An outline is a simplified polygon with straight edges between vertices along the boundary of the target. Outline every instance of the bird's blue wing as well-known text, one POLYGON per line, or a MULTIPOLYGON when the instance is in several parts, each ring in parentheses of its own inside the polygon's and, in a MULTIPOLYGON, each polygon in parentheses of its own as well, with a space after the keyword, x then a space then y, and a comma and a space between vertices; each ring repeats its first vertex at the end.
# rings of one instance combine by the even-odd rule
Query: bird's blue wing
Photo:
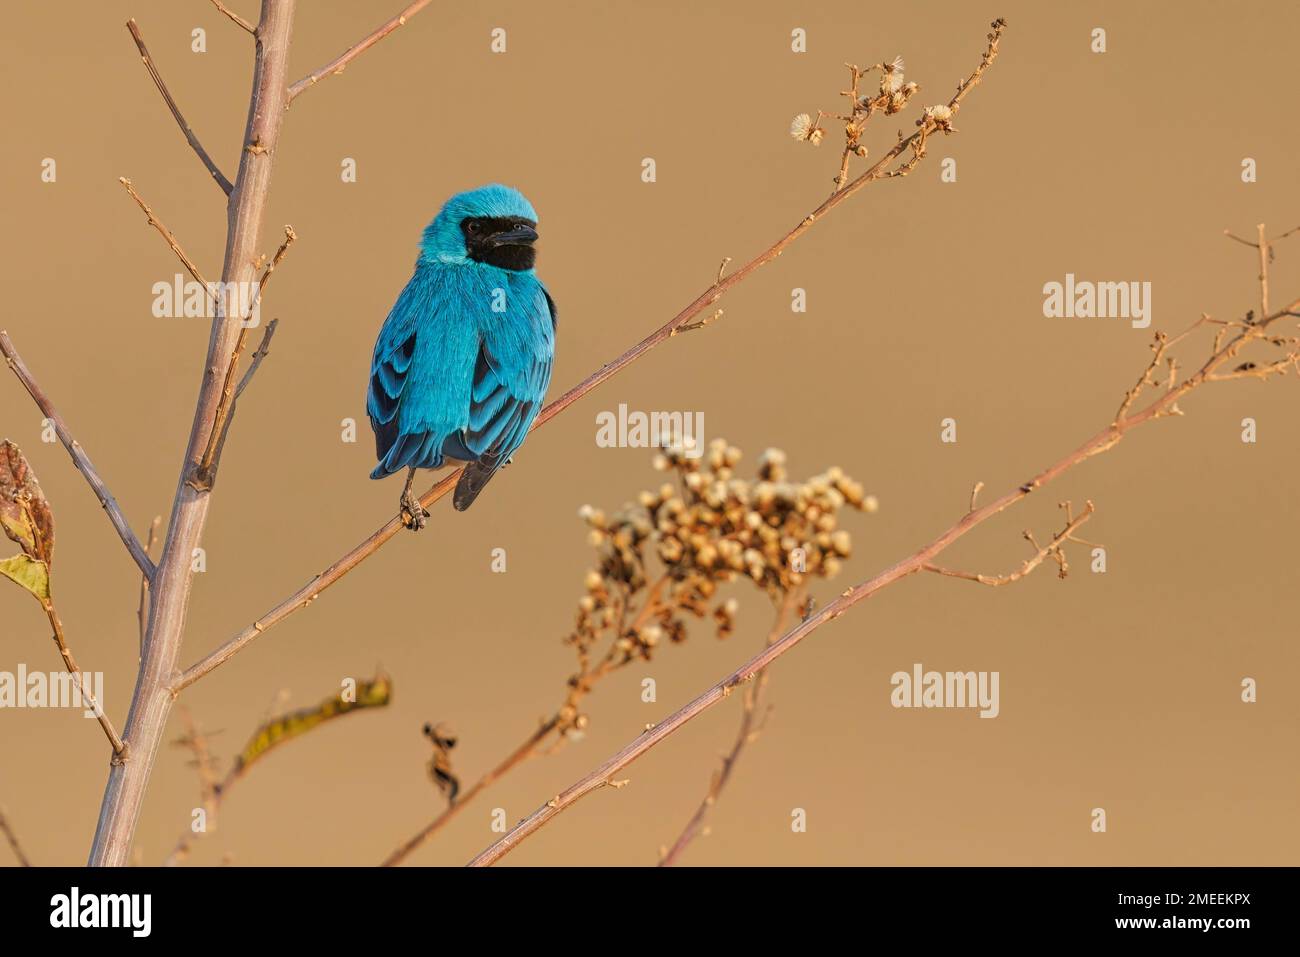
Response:
POLYGON ((553 301, 541 283, 530 277, 531 283, 518 292, 505 314, 489 315, 481 324, 481 346, 475 362, 469 413, 469 426, 462 439, 470 461, 458 483, 453 500, 455 509, 467 509, 498 469, 507 462, 522 443, 541 408, 552 374, 557 313, 553 301))
POLYGON ((408 467, 435 468, 443 466, 447 437, 459 434, 469 425, 471 376, 480 338, 473 322, 461 314, 459 292, 445 270, 422 264, 402 292, 384 324, 375 347, 366 407, 375 433, 378 462, 370 477, 378 479, 408 467))

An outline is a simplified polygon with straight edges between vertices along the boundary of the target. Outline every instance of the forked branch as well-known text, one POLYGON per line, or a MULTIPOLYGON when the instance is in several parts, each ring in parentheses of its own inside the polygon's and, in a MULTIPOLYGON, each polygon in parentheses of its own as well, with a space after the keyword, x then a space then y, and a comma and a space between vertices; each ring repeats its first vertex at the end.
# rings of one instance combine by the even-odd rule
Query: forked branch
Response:
MULTIPOLYGON (((192 128, 184 117, 157 69, 134 19, 129 19, 126 25, 139 51, 145 67, 189 144, 208 170, 210 174, 228 197, 234 186, 222 172, 203 146, 192 128)), ((237 22, 241 23, 252 32, 250 27, 217 2, 217 7, 237 22)))
POLYGON ((288 91, 288 102, 291 103, 299 95, 325 77, 341 74, 354 59, 400 27, 429 4, 432 0, 415 0, 400 12, 361 40, 351 46, 337 57, 292 84, 288 91))
POLYGON ((68 426, 39 385, 15 348, 7 332, 0 330, 0 353, 49 423, 54 427, 57 436, 94 492, 126 548, 146 578, 151 578, 154 572, 154 564, 130 527, 118 503, 109 490, 78 440, 74 438, 68 426))

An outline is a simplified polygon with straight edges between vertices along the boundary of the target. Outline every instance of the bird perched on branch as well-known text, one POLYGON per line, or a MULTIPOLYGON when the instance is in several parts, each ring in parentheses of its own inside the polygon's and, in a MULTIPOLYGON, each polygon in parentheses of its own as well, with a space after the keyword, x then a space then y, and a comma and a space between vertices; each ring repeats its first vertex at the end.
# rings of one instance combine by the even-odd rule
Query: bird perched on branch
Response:
POLYGON ((452 501, 460 512, 469 507, 498 469, 510 461, 539 412, 551 377, 555 342, 556 306, 534 270, 537 213, 521 192, 503 185, 490 185, 453 196, 424 231, 413 276, 399 296, 379 334, 372 361, 366 408, 376 437, 378 463, 369 477, 377 480, 405 469, 409 471, 400 502, 401 521, 411 529, 423 528, 428 513, 411 490, 416 470, 465 464, 452 501))

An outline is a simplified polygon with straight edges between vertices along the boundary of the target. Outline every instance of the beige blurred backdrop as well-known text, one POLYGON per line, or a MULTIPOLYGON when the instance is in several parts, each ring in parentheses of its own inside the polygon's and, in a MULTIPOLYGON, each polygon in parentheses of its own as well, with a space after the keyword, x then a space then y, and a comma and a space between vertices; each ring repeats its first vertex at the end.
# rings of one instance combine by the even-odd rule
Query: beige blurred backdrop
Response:
MULTIPOLYGON (((845 516, 857 547, 839 580, 817 586, 821 602, 913 551, 961 515, 975 480, 997 495, 1103 427, 1147 359, 1150 334, 1121 321, 1044 319, 1042 284, 1065 277, 1153 283, 1154 326, 1176 331, 1204 311, 1232 317, 1257 303, 1254 254, 1221 234, 1297 225, 1294 4, 1144 3, 437 2, 290 110, 275 167, 264 249, 289 222, 301 236, 269 290, 263 316, 281 319, 272 353, 241 405, 213 502, 181 658, 191 663, 281 600, 393 514, 401 479, 375 483, 363 397, 374 335, 411 270, 419 233, 449 193, 494 180, 519 186, 541 212, 540 271, 561 309, 552 398, 669 318, 709 283, 721 258, 749 259, 826 197, 838 160, 834 131, 819 150, 786 135, 795 113, 838 108, 848 60, 866 64, 903 54, 921 104, 942 101, 977 62, 992 17, 1011 22, 997 63, 913 176, 866 189, 727 297, 722 321, 663 345, 540 431, 468 514, 440 503, 422 535, 403 534, 333 588, 182 697, 228 761, 283 690, 301 708, 382 666, 396 682, 392 707, 342 719, 268 757, 237 787, 194 862, 374 864, 443 806, 427 777, 424 721, 450 721, 461 735, 454 766, 468 784, 559 705, 574 656, 563 644, 592 554, 576 512, 583 503, 615 508, 658 479, 646 450, 597 448, 595 417, 602 409, 703 410, 708 434, 744 448, 743 475, 764 446, 784 447, 796 478, 838 463, 880 499, 879 514, 845 516), (958 419, 958 443, 939 442, 942 418, 958 419), (492 28, 507 29, 508 53, 489 52, 492 28), (1107 30, 1108 53, 1089 52, 1092 28, 1107 30), (957 159, 957 183, 939 182, 942 158, 957 159), (793 28, 807 29, 808 53, 789 51, 793 28), (792 288, 807 289, 808 313, 790 311, 792 288), (1242 184, 1242 158, 1258 161, 1259 182, 1242 184), (339 440, 346 417, 361 424, 355 445, 339 440), (495 547, 507 548, 508 573, 490 571, 495 547), (658 182, 640 181, 642 158, 656 159, 658 182), (346 157, 357 161, 357 183, 340 181, 346 157)), ((1292 379, 1217 385, 1182 403, 1188 415, 1149 426, 959 543, 945 563, 996 574, 1026 557, 1020 531, 1058 528, 1057 500, 1093 498, 1099 512, 1084 534, 1108 546, 1109 572, 1091 575, 1083 552, 1064 583, 1049 568, 1000 590, 932 576, 905 580, 816 634, 773 667, 770 718, 686 861, 693 864, 1283 864, 1297 861, 1296 547, 1297 384, 1292 379), (891 709, 889 676, 912 667, 1001 672, 1001 715, 891 709), (1240 702, 1242 678, 1258 680, 1259 703, 1240 702), (1245 416, 1260 423, 1256 445, 1239 440, 1245 416), (1108 833, 1090 832, 1092 808, 1107 809, 1108 833), (807 810, 807 833, 791 833, 794 807, 807 810)), ((116 181, 128 175, 210 277, 220 274, 223 199, 167 114, 122 24, 133 15, 187 119, 233 178, 250 87, 251 41, 205 2, 108 2, 16 5, 5 17, 2 324, 83 443, 139 532, 170 506, 208 338, 207 321, 151 317, 152 285, 180 268, 116 181), (57 183, 40 182, 42 158, 57 159, 57 183), (207 53, 190 52, 193 28, 207 30, 207 53)), ((722 643, 707 629, 599 686, 586 738, 511 774, 412 860, 459 865, 490 842, 493 808, 519 819, 756 651, 771 620, 765 599, 740 582, 740 630, 722 643), (642 678, 656 678, 658 703, 641 703, 642 678)), ((105 671, 108 711, 124 722, 136 663, 137 572, 63 448, 40 442, 41 416, 10 375, 0 376, 0 431, 25 449, 56 512, 55 588, 74 651, 85 669, 105 671)), ((740 717, 733 697, 629 769, 630 786, 590 796, 508 857, 509 864, 650 864, 693 812, 740 717)), ((108 759, 100 729, 74 711, 0 711, 0 800, 35 863, 81 863, 89 849, 108 759)), ((397 9, 399 3, 300 2, 289 72, 298 77, 332 57, 397 9)), ((159 863, 189 821, 198 784, 182 750, 162 750, 136 840, 142 862, 159 863)), ((0 669, 54 669, 59 661, 36 603, 1 582, 0 669)), ((1300 291, 1300 237, 1278 246, 1274 300, 1300 291)), ((915 115, 881 120, 869 141, 877 154, 915 115)))

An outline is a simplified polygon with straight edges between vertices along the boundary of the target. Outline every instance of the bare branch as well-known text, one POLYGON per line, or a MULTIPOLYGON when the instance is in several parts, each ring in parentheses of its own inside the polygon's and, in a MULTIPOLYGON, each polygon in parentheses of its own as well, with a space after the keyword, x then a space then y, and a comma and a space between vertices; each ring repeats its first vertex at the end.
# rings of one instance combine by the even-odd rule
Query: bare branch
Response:
POLYGON ((1067 525, 1046 545, 1039 547, 1030 532, 1025 532, 1024 537, 1038 549, 1031 558, 1024 561, 1019 569, 1011 573, 995 576, 953 570, 927 562, 922 567, 925 571, 972 581, 994 587, 1002 586, 1016 582, 1030 574, 1045 560, 1051 557, 1059 563, 1060 577, 1065 578, 1068 570, 1064 555, 1063 546, 1068 542, 1083 543, 1072 534, 1091 517, 1095 510, 1093 503, 1089 499, 1083 514, 1076 518, 1068 515, 1070 503, 1060 503, 1067 511, 1067 525))
MULTIPOLYGON (((272 319, 268 324, 259 345, 252 355, 249 367, 240 381, 235 391, 235 398, 236 402, 248 386, 265 358, 269 353, 270 344, 278 325, 278 319, 272 319)), ((233 405, 227 424, 227 431, 229 426, 229 421, 233 420, 234 410, 233 405)))
POLYGON ((226 7, 222 0, 211 0, 217 10, 226 16, 233 22, 252 36, 256 36, 256 30, 254 26, 238 14, 226 7))
POLYGON ((431 0, 416 0, 391 19, 364 38, 351 46, 336 58, 291 85, 288 92, 289 104, 300 94, 326 76, 341 74, 354 59, 404 24, 427 5, 431 0))
POLYGON ((20 866, 25 867, 31 867, 30 861, 26 856, 19 843, 16 834, 8 820, 5 809, 0 806, 0 832, 3 832, 20 866))
MULTIPOLYGON (((240 329, 225 376, 221 395, 208 441, 191 483, 196 489, 209 490, 214 479, 214 464, 224 443, 236 393, 236 377, 241 356, 247 340, 249 328, 247 322, 248 316, 240 316, 240 329)), ((265 288, 271 276, 297 237, 292 227, 286 224, 284 240, 263 272, 249 308, 249 315, 258 307, 265 288)), ((266 344, 265 333, 262 344, 266 344)))
MULTIPOLYGON (((197 136, 184 117, 161 77, 148 51, 135 19, 129 19, 126 25, 140 53, 144 65, 189 144, 204 164, 213 178, 228 197, 232 193, 233 185, 224 175, 202 145, 197 136)), ((214 0, 218 8, 251 32, 251 27, 224 8, 221 3, 214 0)))
POLYGON ((161 221, 157 219, 149 205, 144 201, 128 178, 120 177, 119 180, 147 217, 147 224, 155 227, 192 276, 204 289, 211 300, 212 294, 210 285, 171 232, 161 221))
POLYGON ((121 737, 86 683, 84 674, 78 666, 67 643, 63 625, 52 600, 44 598, 41 602, 53 631, 53 638, 59 650, 67 671, 75 680, 82 697, 95 715, 114 751, 114 764, 124 763, 127 758, 128 750, 121 737))
MULTIPOLYGON (((149 576, 142 574, 138 607, 139 645, 140 654, 142 655, 147 623, 146 614, 150 581, 149 576)), ((161 516, 155 516, 149 527, 147 538, 144 547, 146 554, 151 556, 157 533, 160 527, 162 520, 161 516)))
POLYGON ((1266 236, 1265 227, 1262 223, 1257 225, 1258 247, 1260 270, 1259 279, 1261 290, 1261 316, 1268 316, 1269 310, 1268 264, 1271 256, 1271 250, 1266 236))
MULTIPOLYGON (((200 805, 206 817, 206 833, 216 829, 217 817, 227 784, 234 784, 234 778, 230 777, 225 780, 219 779, 207 735, 202 732, 187 708, 179 706, 180 717, 185 730, 184 735, 171 742, 172 746, 191 751, 200 786, 200 805)), ((162 866, 174 866, 184 861, 189 855, 196 833, 187 827, 164 862, 162 866)))
POLYGON ((111 494, 80 443, 72 435, 69 428, 38 384, 18 353, 7 333, 0 329, 0 350, 9 366, 50 424, 54 426, 57 435, 78 469, 87 480, 126 548, 146 578, 153 578, 154 565, 132 530, 115 498, 111 494))

